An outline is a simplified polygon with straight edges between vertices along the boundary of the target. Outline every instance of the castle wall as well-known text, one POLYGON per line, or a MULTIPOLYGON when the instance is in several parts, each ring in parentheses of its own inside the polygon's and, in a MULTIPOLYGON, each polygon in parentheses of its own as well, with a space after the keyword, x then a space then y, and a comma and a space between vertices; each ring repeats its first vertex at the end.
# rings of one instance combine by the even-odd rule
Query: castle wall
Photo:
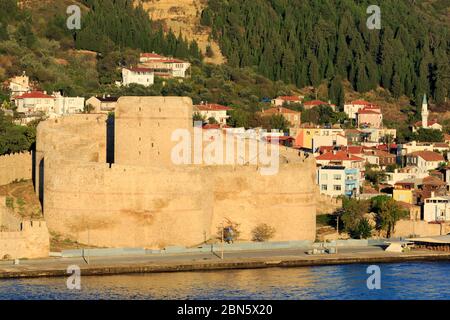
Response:
POLYGON ((0 197, 0 227, 2 227, 0 230, 0 260, 6 257, 13 259, 28 258, 39 258, 48 257, 50 248, 49 239, 49 233, 45 221, 24 221, 13 213, 10 209, 5 206, 5 197, 0 197))
POLYGON ((14 259, 26 258, 30 259, 39 258, 44 258, 49 256, 49 234, 45 221, 24 221, 22 224, 22 231, 0 232, 0 259, 7 257, 14 259))
POLYGON ((15 154, 0 156, 0 185, 4 185, 9 184, 15 181, 26 180, 30 180, 32 177, 32 157, 31 153, 19 153, 15 154))
POLYGON ((315 206, 314 189, 309 189, 314 180, 311 161, 293 168, 280 168, 280 174, 272 177, 263 177, 253 166, 233 167, 202 167, 188 166, 168 168, 156 167, 139 167, 116 165, 109 169, 108 165, 52 162, 46 166, 44 214, 50 230, 66 235, 80 242, 109 247, 136 247, 159 248, 169 245, 196 245, 215 236, 218 228, 225 218, 240 224, 241 238, 251 240, 251 231, 258 223, 266 223, 276 229, 275 240, 315 240, 315 206), (302 180, 310 183, 298 183, 302 180))

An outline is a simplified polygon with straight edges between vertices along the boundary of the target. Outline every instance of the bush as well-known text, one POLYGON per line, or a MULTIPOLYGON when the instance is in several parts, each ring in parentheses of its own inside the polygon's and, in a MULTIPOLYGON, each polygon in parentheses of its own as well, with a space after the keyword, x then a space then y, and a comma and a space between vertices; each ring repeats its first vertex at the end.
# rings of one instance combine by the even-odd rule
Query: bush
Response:
POLYGON ((266 224, 263 223, 258 225, 252 230, 252 240, 258 242, 263 242, 267 241, 273 237, 275 233, 275 228, 272 227, 266 224))

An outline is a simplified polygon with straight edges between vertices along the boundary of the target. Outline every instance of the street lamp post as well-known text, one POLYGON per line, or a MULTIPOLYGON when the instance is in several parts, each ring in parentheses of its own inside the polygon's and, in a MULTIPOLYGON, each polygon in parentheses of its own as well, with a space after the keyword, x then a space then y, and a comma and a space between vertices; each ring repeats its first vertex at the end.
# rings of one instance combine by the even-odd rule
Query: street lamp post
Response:
POLYGON ((221 258, 223 261, 224 257, 224 224, 222 221, 221 234, 221 258))

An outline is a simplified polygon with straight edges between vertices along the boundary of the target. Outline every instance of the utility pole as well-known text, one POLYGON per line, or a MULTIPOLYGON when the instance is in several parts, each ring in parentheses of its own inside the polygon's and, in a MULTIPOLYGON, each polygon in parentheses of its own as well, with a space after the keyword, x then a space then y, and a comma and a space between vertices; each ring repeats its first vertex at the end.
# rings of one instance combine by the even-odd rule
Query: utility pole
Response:
POLYGON ((225 259, 224 258, 224 224, 222 221, 221 234, 221 260, 225 259))
MULTIPOLYGON (((90 243, 90 233, 89 222, 88 225, 88 235, 87 233, 88 239, 88 249, 89 251, 90 243)), ((87 263, 88 264, 90 264, 90 254, 88 250, 87 263)))

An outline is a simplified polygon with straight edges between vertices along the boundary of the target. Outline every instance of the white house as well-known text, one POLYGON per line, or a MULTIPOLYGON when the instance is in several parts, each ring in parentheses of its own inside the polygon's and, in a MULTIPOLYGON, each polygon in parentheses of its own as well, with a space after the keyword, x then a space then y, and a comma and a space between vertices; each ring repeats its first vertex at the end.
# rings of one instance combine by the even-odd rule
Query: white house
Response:
POLYGON ((433 192, 430 198, 425 199, 424 206, 424 220, 428 222, 441 221, 450 221, 450 196, 435 196, 433 192))
POLYGON ((317 152, 321 147, 334 146, 346 146, 348 145, 348 141, 346 137, 342 134, 333 134, 331 135, 325 136, 321 136, 317 135, 313 136, 312 141, 313 149, 312 147, 313 152, 317 152))
POLYGON ((402 155, 404 155, 419 151, 432 151, 447 152, 450 148, 449 144, 436 142, 432 143, 428 142, 419 143, 415 141, 410 141, 412 142, 406 143, 401 145, 401 151, 402 155))
POLYGON ((344 104, 344 111, 347 115, 349 119, 354 119, 355 121, 357 117, 357 113, 362 109, 370 109, 372 110, 381 112, 381 109, 377 106, 369 102, 362 100, 357 100, 349 103, 344 104))
POLYGON ((54 112, 58 115, 62 115, 80 113, 84 111, 85 99, 84 97, 66 97, 62 96, 59 92, 57 92, 52 95, 55 97, 55 105, 54 112))
POLYGON ((280 107, 286 104, 287 105, 291 104, 292 103, 301 103, 304 97, 302 96, 278 96, 278 97, 272 100, 272 104, 276 106, 276 107, 280 107))
POLYGON ((47 116, 53 117, 58 116, 83 112, 85 99, 82 97, 64 97, 59 92, 55 92, 51 95, 49 95, 45 92, 33 91, 14 98, 15 103, 17 107, 17 112, 25 114, 27 116, 34 115, 38 113, 42 113, 47 116))
POLYGON ((131 68, 122 68, 122 85, 127 86, 131 84, 136 84, 148 87, 154 84, 154 69, 149 68, 137 67, 133 67, 131 68))
POLYGON ((140 57, 140 62, 142 67, 153 69, 156 76, 163 77, 172 78, 170 77, 179 78, 183 78, 187 77, 187 72, 192 65, 188 62, 177 59, 162 56, 158 54, 154 53, 142 53, 140 57))
POLYGON ((55 111, 55 97, 48 95, 44 92, 35 91, 23 94, 14 98, 15 103, 17 107, 17 112, 21 113, 30 114, 41 112, 45 114, 54 113, 55 111))
POLYGON ((24 71, 23 75, 10 78, 9 81, 9 88, 12 97, 19 95, 21 95, 30 91, 31 89, 30 85, 29 78, 24 71))
POLYGON ((430 151, 417 151, 406 155, 406 164, 409 166, 417 166, 420 172, 427 172, 434 169, 438 168, 439 164, 445 161, 443 156, 438 153, 430 151))
POLYGON ((213 118, 220 124, 226 124, 229 117, 227 114, 227 111, 232 110, 231 108, 217 104, 202 104, 194 106, 194 112, 197 112, 206 120, 213 118))
POLYGON ((345 151, 330 151, 332 152, 327 152, 316 157, 316 163, 323 166, 334 165, 343 166, 347 168, 356 168, 362 170, 366 161, 365 159, 354 155, 345 151))
POLYGON ((421 172, 418 167, 406 167, 399 170, 400 169, 395 169, 394 172, 387 172, 385 173, 386 177, 386 183, 392 186, 394 186, 397 182, 402 181, 408 179, 417 179, 424 178, 428 176, 428 172, 421 172))

